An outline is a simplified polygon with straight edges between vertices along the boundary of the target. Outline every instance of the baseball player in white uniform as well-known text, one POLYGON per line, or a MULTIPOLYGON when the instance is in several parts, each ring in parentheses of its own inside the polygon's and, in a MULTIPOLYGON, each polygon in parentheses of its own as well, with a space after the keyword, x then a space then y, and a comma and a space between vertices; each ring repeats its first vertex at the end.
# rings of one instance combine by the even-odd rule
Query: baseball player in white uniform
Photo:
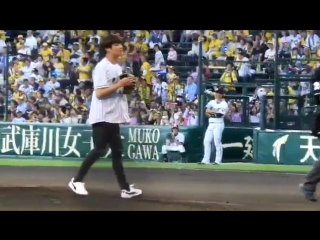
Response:
POLYGON ((184 134, 180 133, 179 130, 178 126, 173 126, 172 128, 172 132, 169 134, 168 135, 166 140, 166 144, 162 146, 162 148, 163 160, 166 161, 168 160, 167 155, 167 151, 179 151, 181 155, 182 159, 185 159, 185 148, 184 146, 185 138, 184 134))
POLYGON ((224 91, 222 87, 214 89, 215 94, 215 99, 208 102, 206 106, 206 114, 209 118, 209 123, 205 135, 203 145, 204 143, 204 156, 200 164, 210 164, 210 160, 211 152, 212 141, 214 141, 216 152, 215 160, 214 164, 220 165, 222 160, 223 149, 221 140, 223 131, 225 126, 224 121, 224 117, 228 110, 228 104, 223 98, 224 91))

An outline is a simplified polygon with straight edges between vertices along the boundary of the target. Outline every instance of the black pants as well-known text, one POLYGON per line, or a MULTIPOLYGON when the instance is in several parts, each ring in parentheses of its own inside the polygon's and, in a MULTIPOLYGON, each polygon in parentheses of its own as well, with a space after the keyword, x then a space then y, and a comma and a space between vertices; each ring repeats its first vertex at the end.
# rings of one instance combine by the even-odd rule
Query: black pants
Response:
POLYGON ((315 164, 312 170, 307 174, 306 179, 307 180, 304 184, 305 188, 310 191, 315 191, 316 189, 317 184, 320 182, 320 160, 318 160, 315 164))
POLYGON ((103 122, 92 124, 92 135, 93 139, 94 147, 89 153, 84 160, 81 166, 77 175, 74 180, 74 182, 83 182, 83 180, 90 168, 98 159, 106 154, 107 146, 111 147, 112 155, 112 163, 113 169, 116 175, 120 188, 123 189, 129 190, 129 184, 127 183, 122 162, 122 144, 120 132, 120 128, 119 124, 103 122))

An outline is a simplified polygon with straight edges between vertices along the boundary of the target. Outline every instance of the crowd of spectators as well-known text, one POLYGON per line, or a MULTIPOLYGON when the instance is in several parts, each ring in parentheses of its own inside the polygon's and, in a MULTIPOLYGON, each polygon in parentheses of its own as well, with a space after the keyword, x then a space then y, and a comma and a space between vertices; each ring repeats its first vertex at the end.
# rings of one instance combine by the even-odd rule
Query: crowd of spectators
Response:
MULTIPOLYGON (((0 105, 2 113, 8 113, 7 120, 17 122, 87 123, 87 118, 90 108, 92 90, 91 73, 103 52, 99 47, 100 38, 110 34, 119 34, 124 40, 124 53, 119 62, 125 72, 129 72, 137 76, 138 84, 136 90, 128 97, 131 120, 129 124, 180 125, 196 125, 198 121, 198 112, 197 108, 200 72, 207 88, 217 85, 224 85, 230 110, 226 117, 226 121, 238 123, 247 118, 250 123, 259 123, 260 104, 258 91, 262 89, 267 95, 272 96, 275 71, 281 77, 294 77, 282 85, 281 94, 295 97, 281 100, 281 111, 286 114, 297 115, 302 102, 296 96, 301 96, 303 104, 307 104, 306 97, 310 91, 308 77, 319 64, 315 59, 320 58, 320 41, 317 33, 312 30, 284 30, 277 32, 266 30, 30 30, 8 36, 9 30, 0 30, 0 72, 3 79, 9 81, 8 92, 3 88, 0 94, 0 105), (202 44, 203 67, 199 69, 199 45, 202 44), (278 70, 273 67, 276 53, 281 59, 278 70), (301 75, 306 81, 296 81, 297 74, 301 75), (7 92, 10 103, 5 103, 7 92), (279 44, 278 53, 276 51, 276 40, 279 44), (7 52, 10 57, 6 59, 7 52)), ((267 121, 273 121, 273 104, 270 98, 267 105, 267 121)))

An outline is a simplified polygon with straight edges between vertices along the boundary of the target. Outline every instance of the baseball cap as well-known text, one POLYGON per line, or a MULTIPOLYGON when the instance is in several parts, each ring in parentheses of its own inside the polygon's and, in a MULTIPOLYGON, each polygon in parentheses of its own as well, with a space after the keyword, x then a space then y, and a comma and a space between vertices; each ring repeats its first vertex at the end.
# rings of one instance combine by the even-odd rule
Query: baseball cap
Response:
POLYGON ((215 93, 224 94, 225 92, 223 87, 215 87, 214 90, 215 93))

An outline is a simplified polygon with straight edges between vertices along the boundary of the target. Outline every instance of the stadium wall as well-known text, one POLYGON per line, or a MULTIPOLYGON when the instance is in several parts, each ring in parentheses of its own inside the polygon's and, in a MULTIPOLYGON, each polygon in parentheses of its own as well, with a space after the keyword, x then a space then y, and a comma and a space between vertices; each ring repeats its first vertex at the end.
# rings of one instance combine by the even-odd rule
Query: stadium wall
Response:
MULTIPOLYGON (((54 158, 75 158, 81 160, 89 151, 93 146, 90 126, 84 125, 40 124, 20 124, 0 123, 0 154, 4 157, 17 157, 21 156, 29 158, 43 158, 47 157, 54 158)), ((121 126, 121 136, 123 140, 123 159, 129 161, 161 161, 161 147, 165 142, 167 134, 172 130, 168 127, 162 126, 139 126, 135 127, 127 126, 121 126)), ((252 128, 237 128, 227 127, 223 134, 224 162, 252 162, 253 152, 253 133, 252 128)), ((180 127, 180 132, 184 133, 186 137, 185 144, 188 162, 196 162, 201 161, 203 154, 203 140, 205 128, 196 126, 192 127, 180 127)), ((109 148, 105 158, 110 161, 111 152, 109 148)), ((214 159, 214 151, 212 156, 214 159)))
POLYGON ((320 151, 320 143, 318 139, 310 135, 310 131, 281 130, 263 130, 254 129, 253 133, 254 145, 254 152, 253 156, 254 162, 264 164, 273 164, 296 165, 310 165, 314 163, 318 159, 320 151))

